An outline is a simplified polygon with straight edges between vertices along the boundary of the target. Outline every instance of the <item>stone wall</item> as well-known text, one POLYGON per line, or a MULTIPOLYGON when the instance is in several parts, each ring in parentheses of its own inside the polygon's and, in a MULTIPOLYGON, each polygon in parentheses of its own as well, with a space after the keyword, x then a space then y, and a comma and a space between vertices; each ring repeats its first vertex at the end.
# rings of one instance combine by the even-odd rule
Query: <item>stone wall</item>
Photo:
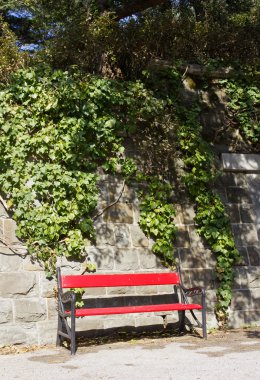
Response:
MULTIPOLYGON (((15 224, 1 206, 0 214, 0 345, 17 344, 42 344, 55 342, 57 317, 55 296, 56 284, 54 280, 49 281, 38 264, 32 263, 26 254, 26 250, 15 236, 15 224)), ((223 156, 224 170, 218 190, 226 204, 229 211, 237 246, 243 257, 241 265, 236 267, 236 277, 230 313, 230 325, 236 327, 260 323, 260 238, 259 234, 260 220, 260 171, 256 170, 248 172, 245 168, 235 169, 232 165, 224 166, 231 156, 223 156)), ((96 245, 87 247, 88 258, 97 264, 97 272, 146 272, 164 269, 151 251, 152 242, 147 239, 138 226, 139 206, 135 184, 131 188, 124 186, 122 181, 106 176, 100 182, 100 198, 98 209, 100 215, 96 221, 97 238, 96 245), (122 198, 113 206, 105 210, 106 206, 116 201, 123 188, 122 198)), ((215 291, 217 285, 215 277, 215 257, 202 239, 197 235, 194 224, 194 206, 184 201, 177 204, 176 223, 179 231, 175 243, 175 256, 180 265, 185 286, 201 285, 206 287, 208 312, 208 328, 216 327, 217 323, 214 315, 215 291)), ((106 333, 116 326, 126 329, 137 329, 152 326, 162 327, 178 320, 176 313, 167 313, 162 317, 161 313, 153 314, 98 317, 78 319, 78 329, 86 329, 92 334, 106 333)), ((146 294, 148 298, 167 298, 166 293, 173 290, 166 286, 161 289, 147 288, 125 288, 100 290, 95 288, 87 291, 92 303, 106 302, 106 297, 111 297, 110 302, 116 306, 126 296, 125 302, 137 302, 140 296, 146 294)), ((75 263, 62 259, 60 263, 63 273, 83 273, 85 264, 75 263)))

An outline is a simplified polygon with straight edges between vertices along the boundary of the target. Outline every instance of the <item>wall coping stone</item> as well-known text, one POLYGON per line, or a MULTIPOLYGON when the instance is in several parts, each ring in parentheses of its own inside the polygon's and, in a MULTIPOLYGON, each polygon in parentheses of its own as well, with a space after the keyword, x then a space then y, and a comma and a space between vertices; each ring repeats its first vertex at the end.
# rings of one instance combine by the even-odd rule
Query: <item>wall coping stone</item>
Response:
POLYGON ((222 165, 224 171, 243 172, 260 172, 260 154, 247 154, 227 153, 222 153, 221 157, 222 165))

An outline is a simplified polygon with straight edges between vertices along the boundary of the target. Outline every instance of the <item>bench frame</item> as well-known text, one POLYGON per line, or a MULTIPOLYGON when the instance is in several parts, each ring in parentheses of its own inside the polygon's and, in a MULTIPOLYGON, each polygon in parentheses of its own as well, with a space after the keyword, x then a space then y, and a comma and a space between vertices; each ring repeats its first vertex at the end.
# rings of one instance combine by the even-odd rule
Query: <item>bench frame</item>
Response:
POLYGON ((203 329, 203 338, 207 340, 205 290, 201 287, 185 288, 182 284, 182 280, 179 270, 175 272, 142 273, 112 274, 98 274, 76 275, 61 275, 61 271, 59 267, 57 270, 58 292, 58 324, 56 345, 60 346, 64 338, 70 341, 71 354, 74 355, 76 351, 76 317, 99 315, 107 315, 136 313, 153 312, 178 311, 180 316, 179 321, 179 332, 185 331, 185 311, 190 311, 198 326, 203 329), (148 286, 151 285, 168 285, 179 286, 181 298, 180 303, 131 306, 127 306, 99 308, 76 308, 76 297, 74 292, 71 288, 115 287, 130 286, 148 286), (188 297, 196 296, 201 294, 201 304, 192 304, 188 302, 188 297), (201 310, 202 314, 202 324, 196 317, 193 310, 201 310), (71 325, 70 327, 66 318, 71 318, 71 325), (65 309, 65 304, 69 304, 69 310, 65 309), (62 289, 71 289, 64 293, 62 289))

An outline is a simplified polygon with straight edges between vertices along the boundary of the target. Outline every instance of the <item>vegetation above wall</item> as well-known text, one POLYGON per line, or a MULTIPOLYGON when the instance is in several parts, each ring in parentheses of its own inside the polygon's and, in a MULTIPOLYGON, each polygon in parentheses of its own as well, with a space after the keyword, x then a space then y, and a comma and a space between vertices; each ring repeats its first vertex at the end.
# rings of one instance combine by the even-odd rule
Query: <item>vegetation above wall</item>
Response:
MULTIPOLYGON (((7 200, 6 205, 18 225, 17 235, 25 241, 32 257, 42 262, 48 275, 53 274, 58 256, 64 255, 69 259, 84 260, 86 240, 95 240, 93 223, 98 195, 97 182, 97 167, 108 173, 117 173, 127 180, 134 176, 146 184, 141 195, 140 227, 154 242, 153 251, 167 267, 174 265, 173 246, 176 229, 174 224, 175 210, 173 200, 180 186, 184 186, 196 208, 196 222, 198 233, 205 238, 217 256, 216 270, 219 281, 216 310, 220 325, 225 326, 234 274, 233 265, 239 259, 224 206, 213 189, 217 175, 211 141, 205 137, 198 121, 200 110, 195 97, 186 106, 179 95, 186 75, 179 69, 189 62, 205 65, 207 73, 226 64, 232 65, 239 76, 215 82, 209 74, 197 84, 191 74, 190 80, 197 85, 192 88, 194 95, 204 86, 209 88, 213 85, 226 90, 226 118, 230 133, 237 130, 251 151, 259 152, 259 73, 257 69, 259 62, 259 3, 251 0, 231 1, 147 1, 143 2, 131 1, 19 1, 0 2, 0 69, 1 81, 0 102, 0 186, 7 200), (126 156, 124 148, 126 141, 132 141, 140 151, 140 161, 126 156), (174 62, 170 67, 156 70, 150 65, 156 59, 174 62), (184 162, 183 177, 176 176, 175 165, 176 157, 184 162), (33 42, 32 54, 26 54, 16 47, 33 42)), ((226 139, 227 128, 224 124, 216 133, 226 139)))

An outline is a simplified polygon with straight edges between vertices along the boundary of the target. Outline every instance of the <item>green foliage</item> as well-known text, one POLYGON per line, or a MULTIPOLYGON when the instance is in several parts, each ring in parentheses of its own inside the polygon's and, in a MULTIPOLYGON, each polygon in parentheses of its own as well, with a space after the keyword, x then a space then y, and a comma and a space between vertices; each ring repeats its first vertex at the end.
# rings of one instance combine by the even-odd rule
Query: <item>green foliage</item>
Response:
POLYGON ((235 246, 234 240, 230 226, 230 222, 228 218, 223 204, 219 197, 211 192, 197 196, 196 201, 197 205, 196 220, 199 226, 198 231, 207 241, 210 245, 212 249, 216 254, 217 258, 216 271, 217 278, 220 284, 217 290, 217 303, 215 307, 217 318, 224 325, 227 321, 227 310, 230 304, 232 295, 232 286, 234 278, 234 273, 233 266, 239 261, 240 256, 235 246))
POLYGON ((187 111, 185 117, 187 125, 181 127, 178 134, 180 141, 180 147, 184 155, 184 159, 188 172, 184 177, 185 182, 190 195, 196 204, 196 216, 197 230, 200 235, 204 237, 217 257, 216 273, 219 284, 217 291, 217 302, 215 308, 216 313, 220 326, 224 327, 227 321, 228 316, 227 311, 231 301, 232 293, 232 287, 234 276, 233 265, 239 261, 240 256, 235 246, 229 220, 227 216, 225 208, 220 198, 211 189, 211 185, 217 175, 217 171, 214 168, 214 157, 207 143, 202 139, 200 128, 197 121, 198 111, 195 107, 195 110, 187 111))
POLYGON ((233 2, 222 0, 215 1, 177 2, 172 2, 172 6, 156 7, 151 7, 134 18, 120 22, 115 18, 113 2, 107 3, 106 12, 99 13, 95 6, 98 2, 48 2, 42 1, 33 2, 32 9, 43 35, 46 48, 40 54, 44 61, 49 60, 55 67, 66 68, 70 65, 77 65, 83 70, 89 72, 100 72, 108 77, 122 76, 126 78, 140 78, 142 72, 154 58, 175 62, 180 59, 189 61, 205 63, 209 59, 217 59, 222 62, 231 62, 238 59, 242 62, 251 64, 259 59, 258 41, 259 37, 259 4, 255 5, 253 1, 239 1, 233 2), (49 29, 53 35, 53 39, 48 39, 49 29))
POLYGON ((176 213, 175 209, 170 199, 172 190, 172 186, 169 184, 154 178, 145 178, 150 182, 146 194, 143 198, 140 207, 140 213, 139 224, 146 235, 154 240, 152 250, 157 257, 161 260, 162 264, 167 267, 171 267, 175 264, 173 253, 173 242, 176 232, 176 228, 174 220, 176 213))
POLYGON ((25 64, 26 56, 25 54, 19 52, 18 48, 16 44, 16 39, 14 35, 9 28, 7 23, 4 22, 0 14, 0 82, 6 82, 9 78, 10 74, 20 67, 25 64))
POLYGON ((259 82, 252 72, 251 76, 240 75, 240 77, 230 80, 221 81, 222 87, 223 85, 229 97, 228 107, 232 115, 232 117, 245 141, 249 143, 256 150, 260 149, 260 134, 259 111, 260 95, 259 82))
POLYGON ((162 110, 163 104, 155 98, 140 82, 130 83, 117 82, 91 76, 83 77, 78 72, 72 73, 58 71, 29 69, 17 72, 8 86, 0 92, 1 107, 0 116, 0 159, 1 163, 0 178, 1 187, 8 199, 8 205, 18 225, 17 235, 26 242, 30 254, 42 262, 49 275, 54 271, 57 256, 64 255, 69 259, 81 260, 84 256, 85 239, 93 240, 96 236, 92 220, 98 196, 96 168, 103 165, 105 169, 110 169, 107 160, 113 163, 114 172, 120 166, 127 177, 136 170, 132 161, 124 158, 121 134, 128 130, 137 128, 139 121, 149 120, 162 110))

